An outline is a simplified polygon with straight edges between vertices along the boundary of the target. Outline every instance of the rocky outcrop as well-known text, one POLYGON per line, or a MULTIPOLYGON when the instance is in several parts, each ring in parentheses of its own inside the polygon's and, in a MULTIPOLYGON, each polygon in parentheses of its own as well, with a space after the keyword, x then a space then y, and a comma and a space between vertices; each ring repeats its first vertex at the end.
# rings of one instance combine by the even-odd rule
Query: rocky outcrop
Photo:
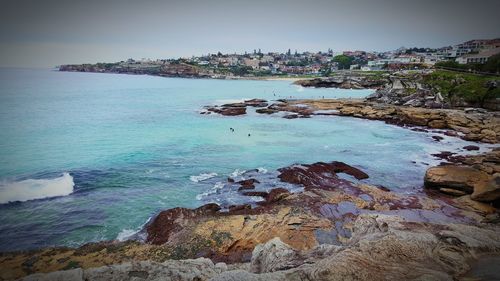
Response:
POLYGON ((356 75, 354 74, 350 75, 342 75, 334 77, 326 77, 302 80, 298 80, 293 83, 304 87, 329 88, 356 89, 363 89, 370 88, 375 89, 383 87, 389 80, 384 77, 375 77, 366 75, 356 75))
MULTIPOLYGON (((5 253, 0 255, 0 278, 9 280, 38 272, 51 272, 65 269, 82 268, 71 271, 54 273, 50 275, 35 275, 36 278, 68 278, 73 275, 86 280, 134 280, 141 278, 148 280, 159 278, 178 280, 238 280, 246 278, 287 280, 300 278, 304 280, 347 278, 362 279, 369 275, 374 280, 390 278, 398 279, 445 279, 454 278, 467 271, 470 262, 483 254, 494 254, 498 252, 498 226, 490 223, 499 220, 495 207, 471 199, 472 194, 453 198, 437 193, 430 195, 417 191, 400 193, 358 182, 369 176, 359 169, 341 162, 294 165, 280 169, 278 179, 283 183, 303 186, 304 192, 292 193, 284 188, 275 188, 264 194, 264 200, 255 205, 220 206, 216 204, 208 204, 195 209, 177 208, 162 211, 148 223, 143 232, 147 242, 128 241, 124 242, 112 241, 88 244, 78 248, 53 248, 21 253, 5 253), (352 182, 338 176, 340 172, 354 177, 352 182), (211 262, 205 259, 176 261, 201 257, 210 258, 211 262)), ((497 159, 488 154, 462 160, 486 165, 497 159)))
POLYGON ((262 99, 252 99, 237 103, 224 104, 220 106, 206 106, 204 111, 201 112, 201 114, 206 114, 215 113, 220 114, 226 116, 231 116, 242 115, 246 114, 246 108, 249 107, 259 107, 259 108, 268 106, 267 101, 262 99))
MULTIPOLYGON (((258 245, 253 252, 249 266, 230 267, 223 263, 214 264, 210 260, 201 258, 194 260, 170 261, 159 263, 148 261, 107 266, 82 270, 82 269, 27 276, 24 280, 140 280, 275 280, 433 280, 456 280, 465 275, 471 268, 472 261, 487 255, 497 255, 500 248, 500 238, 498 234, 499 226, 474 226, 454 223, 448 224, 440 224, 424 222, 409 222, 397 216, 366 214, 358 217, 353 223, 353 232, 348 245, 339 246, 331 245, 320 245, 307 250, 299 250, 284 243, 278 238, 270 239, 267 243, 258 245)), ((492 272, 493 278, 500 277, 494 262, 486 265, 481 269, 492 272)))
POLYGON ((304 114, 314 115, 316 111, 330 111, 332 115, 345 116, 349 116, 374 120, 382 120, 388 123, 404 126, 423 126, 435 129, 447 129, 449 135, 456 132, 454 135, 466 140, 477 141, 489 143, 496 143, 500 142, 500 114, 493 112, 479 113, 467 113, 463 110, 441 109, 416 108, 369 102, 363 100, 351 99, 322 99, 320 100, 306 100, 284 101, 268 106, 274 110, 304 114))
POLYGON ((278 177, 285 182, 303 185, 307 188, 316 188, 329 189, 350 183, 349 181, 342 179, 337 176, 337 173, 344 173, 352 176, 359 180, 368 178, 368 175, 362 171, 356 168, 341 162, 333 161, 335 162, 327 163, 320 162, 309 165, 296 165, 279 169, 280 174, 278 177))
POLYGON ((219 107, 209 107, 207 108, 207 112, 212 112, 220 114, 226 116, 233 116, 242 115, 246 114, 246 109, 245 107, 231 106, 221 106, 219 107))
POLYGON ((494 150, 490 152, 478 155, 465 157, 463 156, 455 156, 448 154, 445 158, 449 161, 455 163, 452 165, 444 165, 436 167, 432 167, 427 170, 424 179, 424 183, 427 188, 436 189, 442 192, 450 195, 459 196, 470 194, 470 199, 483 202, 493 202, 497 204, 500 199, 500 150, 494 150))
POLYGON ((426 172, 424 179, 424 183, 427 188, 433 188, 437 189, 444 188, 449 188, 458 190, 469 194, 473 192, 476 186, 478 186, 488 181, 488 175, 483 172, 467 166, 461 166, 447 165, 445 166, 441 166, 429 168, 426 172))

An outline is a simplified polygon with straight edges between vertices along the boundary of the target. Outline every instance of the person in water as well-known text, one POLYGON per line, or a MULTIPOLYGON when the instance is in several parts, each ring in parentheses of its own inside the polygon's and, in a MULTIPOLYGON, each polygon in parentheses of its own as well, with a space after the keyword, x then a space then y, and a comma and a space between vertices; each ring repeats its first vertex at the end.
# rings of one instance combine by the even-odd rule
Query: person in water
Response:
POLYGON ((252 135, 249 133, 248 136, 249 137, 252 135))

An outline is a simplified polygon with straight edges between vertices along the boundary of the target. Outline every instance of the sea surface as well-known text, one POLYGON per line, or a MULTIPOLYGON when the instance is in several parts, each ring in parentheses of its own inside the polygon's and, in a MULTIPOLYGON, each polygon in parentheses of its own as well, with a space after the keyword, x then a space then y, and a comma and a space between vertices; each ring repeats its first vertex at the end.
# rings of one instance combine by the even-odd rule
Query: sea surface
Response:
MULTIPOLYGON (((459 151, 467 142, 447 136, 442 142, 435 142, 429 133, 417 132, 379 122, 346 117, 319 116, 307 119, 284 119, 278 115, 259 115, 251 109, 246 116, 227 117, 200 114, 204 106, 255 98, 274 100, 280 98, 331 98, 364 97, 373 90, 307 89, 293 85, 288 81, 243 81, 167 78, 131 75, 59 72, 54 70, 0 69, 0 251, 31 249, 49 246, 77 246, 88 242, 109 239, 125 239, 138 231, 153 216, 161 210, 174 207, 195 207, 210 202, 217 202, 225 206, 259 200, 259 198, 239 196, 236 191, 223 188, 228 177, 245 177, 244 171, 256 169, 253 173, 271 179, 277 175, 276 169, 296 163, 311 163, 319 161, 342 161, 362 169, 371 176, 366 182, 381 185, 402 192, 421 188, 423 175, 428 165, 439 163, 429 154, 445 150, 459 151)), ((265 191, 282 183, 276 182, 262 187, 265 191)), ((298 187, 284 186, 293 190, 298 187)))

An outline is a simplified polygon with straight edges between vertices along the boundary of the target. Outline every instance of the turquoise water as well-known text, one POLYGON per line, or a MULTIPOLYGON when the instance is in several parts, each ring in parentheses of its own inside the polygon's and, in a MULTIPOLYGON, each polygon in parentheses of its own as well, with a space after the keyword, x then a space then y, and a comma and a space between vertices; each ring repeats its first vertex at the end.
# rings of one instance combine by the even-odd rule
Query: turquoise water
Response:
POLYGON ((149 218, 160 210, 177 206, 194 207, 209 202, 239 203, 242 199, 219 191, 220 183, 234 172, 259 168, 262 174, 273 174, 275 169, 295 163, 339 160, 359 167, 370 175, 369 183, 380 184, 396 190, 420 188, 427 164, 437 163, 429 153, 459 148, 468 143, 448 137, 442 142, 433 141, 430 134, 415 132, 380 122, 342 117, 321 117, 288 120, 275 115, 259 115, 251 110, 247 116, 228 117, 198 114, 204 105, 217 104, 235 100, 255 98, 303 97, 316 98, 361 97, 370 94, 372 90, 305 89, 293 85, 288 81, 241 81, 181 79, 126 75, 85 73, 69 73, 46 70, 2 69, 0 73, 0 215, 0 251, 28 249, 51 245, 75 246, 86 242, 123 237, 138 230, 149 218))

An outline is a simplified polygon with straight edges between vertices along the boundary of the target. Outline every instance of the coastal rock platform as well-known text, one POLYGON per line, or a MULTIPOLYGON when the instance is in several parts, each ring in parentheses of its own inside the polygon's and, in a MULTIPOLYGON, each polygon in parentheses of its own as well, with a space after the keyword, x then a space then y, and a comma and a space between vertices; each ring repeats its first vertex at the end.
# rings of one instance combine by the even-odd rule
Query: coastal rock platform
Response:
POLYGON ((391 124, 403 126, 418 126, 436 129, 448 130, 447 135, 457 136, 465 140, 489 143, 500 143, 500 113, 496 112, 468 112, 458 109, 434 109, 414 107, 400 106, 367 101, 363 99, 320 99, 318 100, 282 100, 269 106, 268 109, 278 112, 278 111, 298 113, 304 115, 327 115, 348 116, 373 120, 381 120, 391 124))
MULTIPOLYGON (((398 279, 403 280, 444 280, 459 279, 471 269, 474 263, 491 256, 500 256, 500 231, 498 210, 493 205, 471 199, 471 195, 451 196, 433 189, 417 191, 394 192, 382 187, 369 185, 362 182, 368 175, 358 168, 341 162, 294 165, 280 169, 280 181, 304 186, 304 192, 291 193, 282 189, 273 190, 255 207, 234 208, 224 211, 218 204, 207 204, 196 209, 176 208, 160 212, 143 230, 146 241, 110 241, 88 244, 78 248, 53 248, 27 252, 0 254, 0 279, 11 280, 28 275, 24 280, 180 280, 362 280, 369 278, 375 280, 398 279), (353 182, 339 176, 340 172, 352 176, 353 182)), ((484 166, 497 157, 491 153, 464 158, 462 166, 482 160, 484 166)), ((499 163, 493 162, 496 170, 499 163)))

